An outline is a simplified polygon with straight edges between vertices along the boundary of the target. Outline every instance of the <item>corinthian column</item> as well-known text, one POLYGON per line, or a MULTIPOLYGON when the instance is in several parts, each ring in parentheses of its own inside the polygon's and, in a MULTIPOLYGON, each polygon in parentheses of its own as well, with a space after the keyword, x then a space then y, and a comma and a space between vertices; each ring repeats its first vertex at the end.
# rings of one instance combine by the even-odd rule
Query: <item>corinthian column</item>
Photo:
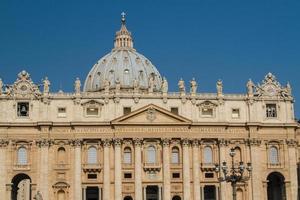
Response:
POLYGON ((115 150, 115 200, 121 200, 122 198, 122 181, 121 174, 122 176, 121 155, 121 139, 117 138, 114 140, 115 150))
MULTIPOLYGON (((219 164, 220 168, 222 166, 222 162, 225 161, 226 161, 226 155, 227 149, 226 151, 227 141, 223 139, 219 141, 219 164)), ((223 181, 220 185, 221 189, 220 193, 221 193, 222 200, 226 200, 227 199, 227 195, 226 191, 227 191, 226 187, 227 183, 223 181)), ((221 171, 220 173, 222 173, 221 171)))
POLYGON ((111 140, 109 139, 105 139, 104 141, 103 139, 104 156, 104 162, 103 175, 104 173, 103 182, 103 200, 110 200, 110 150, 111 140))
POLYGON ((251 157, 252 169, 253 167, 252 174, 252 178, 251 176, 252 184, 252 190, 253 200, 259 200, 263 199, 263 194, 260 192, 257 191, 262 191, 263 186, 262 181, 262 174, 261 159, 260 161, 261 155, 261 149, 260 147, 261 141, 256 139, 252 139, 249 141, 250 147, 251 157))
POLYGON ((184 189, 183 194, 184 200, 190 200, 190 172, 189 149, 190 144, 188 139, 184 139, 182 140, 183 152, 183 181, 184 189))
POLYGON ((48 160, 49 152, 50 140, 46 139, 43 139, 38 141, 37 140, 37 144, 40 148, 40 170, 39 174, 40 174, 39 184, 40 192, 45 200, 48 200, 49 198, 49 185, 48 181, 49 173, 48 165, 49 167, 48 160))
POLYGON ((75 156, 74 163, 74 200, 81 200, 82 198, 82 190, 81 181, 82 183, 81 176, 81 169, 82 171, 81 164, 81 148, 82 140, 78 139, 76 139, 72 141, 72 145, 74 146, 74 158, 75 156))
POLYGON ((200 179, 199 172, 200 168, 199 163, 199 143, 197 139, 194 139, 192 144, 193 154, 193 181, 194 185, 193 189, 194 193, 194 200, 200 200, 200 179))
POLYGON ((142 188, 142 168, 141 153, 141 149, 142 139, 138 138, 136 138, 135 140, 134 138, 135 152, 135 200, 142 200, 143 193, 142 188))
POLYGON ((297 144, 295 140, 287 140, 286 142, 288 146, 289 165, 290 172, 291 190, 291 199, 297 199, 298 182, 297 177, 297 159, 296 161, 297 155, 296 150, 297 144))
POLYGON ((162 140, 163 146, 163 199, 171 199, 170 192, 170 154, 169 156, 170 148, 169 150, 170 139, 166 138, 162 140))
POLYGON ((7 172, 6 163, 7 162, 6 155, 6 149, 9 142, 7 141, 9 140, 2 140, 4 139, 0 140, 0 194, 1 198, 5 199, 9 199, 8 195, 7 197, 6 194, 6 176, 7 172))

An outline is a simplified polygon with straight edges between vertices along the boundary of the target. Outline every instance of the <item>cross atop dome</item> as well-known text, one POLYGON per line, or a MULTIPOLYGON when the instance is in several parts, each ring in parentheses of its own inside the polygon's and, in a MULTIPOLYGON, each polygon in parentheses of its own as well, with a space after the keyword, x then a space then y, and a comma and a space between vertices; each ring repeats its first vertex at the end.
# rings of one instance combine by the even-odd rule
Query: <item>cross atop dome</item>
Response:
POLYGON ((122 12, 121 15, 122 19, 121 17, 122 24, 125 24, 126 20, 125 15, 126 17, 126 13, 124 12, 122 12))
POLYGON ((126 17, 126 13, 124 12, 122 12, 121 15, 121 19, 122 25, 121 23, 121 28, 120 30, 116 32, 115 40, 114 41, 114 45, 115 49, 120 48, 129 48, 133 49, 133 40, 131 36, 131 34, 127 29, 125 24, 126 20, 125 15, 126 17))

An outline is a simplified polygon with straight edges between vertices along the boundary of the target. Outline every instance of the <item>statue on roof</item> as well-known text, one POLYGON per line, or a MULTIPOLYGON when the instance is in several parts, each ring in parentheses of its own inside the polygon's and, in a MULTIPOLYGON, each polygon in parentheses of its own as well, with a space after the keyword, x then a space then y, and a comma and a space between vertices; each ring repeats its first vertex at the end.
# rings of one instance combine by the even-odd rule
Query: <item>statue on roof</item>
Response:
POLYGON ((33 199, 36 200, 43 200, 43 198, 40 192, 41 191, 37 191, 37 192, 33 199))
POLYGON ((191 87, 190 88, 190 93, 193 95, 195 95, 197 91, 197 83, 194 77, 190 82, 191 87))
POLYGON ((149 77, 149 82, 148 91, 149 93, 153 93, 154 89, 154 76, 152 73, 149 77))
POLYGON ((50 86, 51 84, 49 80, 48 81, 48 77, 44 77, 46 78, 42 81, 43 83, 43 92, 44 94, 48 94, 50 90, 50 86))
POLYGON ((121 84, 119 78, 117 78, 115 82, 115 93, 118 94, 120 92, 121 88, 121 84))
POLYGON ((139 81, 136 79, 134 79, 133 82, 134 93, 138 93, 139 91, 139 81))
POLYGON ((162 93, 166 94, 168 91, 168 82, 166 78, 164 77, 163 76, 161 91, 162 89, 162 93))
POLYGON ((218 96, 222 96, 223 92, 223 84, 222 80, 219 79, 216 84, 217 92, 217 94, 218 96))
POLYGON ((185 84, 183 79, 181 78, 178 83, 178 85, 180 93, 185 93, 185 84))
POLYGON ((247 93, 249 97, 253 97, 254 92, 254 88, 255 86, 251 79, 249 79, 249 81, 247 83, 247 93))
POLYGON ((79 78, 77 77, 74 84, 74 90, 76 94, 80 94, 81 90, 81 82, 79 78))
POLYGON ((105 79, 104 84, 104 89, 105 93, 109 93, 110 83, 107 79, 105 79))

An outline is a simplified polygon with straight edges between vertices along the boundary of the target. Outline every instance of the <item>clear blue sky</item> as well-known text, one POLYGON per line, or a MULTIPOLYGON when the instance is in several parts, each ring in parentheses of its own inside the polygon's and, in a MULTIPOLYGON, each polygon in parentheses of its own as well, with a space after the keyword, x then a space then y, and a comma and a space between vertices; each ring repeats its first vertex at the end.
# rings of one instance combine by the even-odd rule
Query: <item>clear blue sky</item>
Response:
MULTIPOLYGON (((86 75, 96 61, 111 50, 115 32, 120 26, 120 13, 124 10, 127 14, 127 28, 133 32, 136 49, 150 59, 159 70, 169 81, 171 90, 177 91, 177 82, 181 76, 187 83, 193 76, 197 79, 200 92, 214 92, 217 79, 223 79, 225 93, 244 93, 247 80, 251 77, 255 83, 260 82, 268 71, 275 74, 283 85, 290 80, 296 100, 300 100, 300 81, 299 77, 300 69, 300 1, 254 0, 249 1, 213 0, 152 0, 134 1, 116 0, 106 1, 102 0, 72 1, 57 0, 45 1, 32 0, 22 1, 0 0, 0 77, 7 83, 14 83, 17 73, 24 69, 30 73, 35 82, 40 82, 43 77, 48 76, 52 84, 51 91, 57 91, 61 86, 64 91, 72 91, 73 83, 77 75, 83 82, 86 75)), ((300 106, 296 101, 296 112, 300 119, 300 106)))

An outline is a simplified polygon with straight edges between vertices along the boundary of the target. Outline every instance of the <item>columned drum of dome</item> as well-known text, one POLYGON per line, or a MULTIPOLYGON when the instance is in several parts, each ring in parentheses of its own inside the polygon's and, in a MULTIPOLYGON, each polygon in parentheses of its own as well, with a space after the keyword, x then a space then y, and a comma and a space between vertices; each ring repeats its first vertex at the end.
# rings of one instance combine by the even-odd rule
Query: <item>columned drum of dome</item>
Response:
POLYGON ((161 91, 161 86, 162 78, 159 72, 149 59, 144 56, 136 51, 133 47, 133 40, 131 34, 127 29, 125 23, 125 15, 122 15, 121 25, 121 29, 116 32, 114 43, 114 47, 111 52, 106 55, 99 60, 93 67, 86 78, 84 86, 84 92, 103 91, 108 84, 110 89, 115 89, 117 84, 119 84, 121 90, 129 90, 134 88, 137 83, 140 90, 146 90, 153 85, 153 91, 161 91))

